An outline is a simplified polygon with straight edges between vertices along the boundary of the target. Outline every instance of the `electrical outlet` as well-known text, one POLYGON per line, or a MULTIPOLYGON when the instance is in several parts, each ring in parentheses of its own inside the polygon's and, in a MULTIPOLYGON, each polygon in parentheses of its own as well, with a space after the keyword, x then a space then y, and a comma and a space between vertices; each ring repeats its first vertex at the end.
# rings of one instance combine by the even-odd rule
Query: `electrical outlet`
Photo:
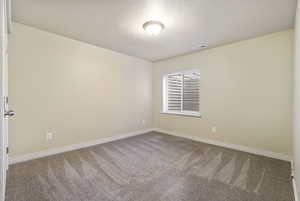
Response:
POLYGON ((49 132, 46 134, 46 140, 48 141, 53 139, 53 133, 49 132))
POLYGON ((217 130, 216 126, 212 126, 214 127, 211 127, 211 131, 212 133, 216 133, 217 131, 217 130))
POLYGON ((146 121, 144 120, 142 120, 142 125, 145 126, 146 125, 146 121))

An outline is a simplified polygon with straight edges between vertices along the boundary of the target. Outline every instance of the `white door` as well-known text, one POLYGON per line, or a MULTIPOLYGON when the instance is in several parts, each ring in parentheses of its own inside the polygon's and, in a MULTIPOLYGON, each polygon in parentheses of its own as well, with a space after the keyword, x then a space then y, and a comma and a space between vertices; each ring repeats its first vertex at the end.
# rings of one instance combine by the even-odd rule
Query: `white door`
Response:
POLYGON ((0 58, 0 163, 0 186, 1 184, 0 193, 0 201, 4 201, 5 197, 6 178, 6 174, 8 167, 8 154, 7 156, 8 150, 8 117, 13 115, 13 112, 8 110, 8 56, 7 49, 8 37, 8 32, 10 20, 8 20, 10 15, 10 4, 9 0, 0 0, 0 53, 1 51, 0 58))

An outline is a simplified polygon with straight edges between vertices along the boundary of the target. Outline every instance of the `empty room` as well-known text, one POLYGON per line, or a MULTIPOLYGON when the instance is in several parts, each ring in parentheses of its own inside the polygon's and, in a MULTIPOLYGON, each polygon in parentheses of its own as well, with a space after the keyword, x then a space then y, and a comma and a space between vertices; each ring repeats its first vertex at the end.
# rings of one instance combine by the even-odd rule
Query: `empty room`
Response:
POLYGON ((0 201, 299 201, 300 191, 300 7, 295 0, 25 0, 0 0, 0 175, 0 201))

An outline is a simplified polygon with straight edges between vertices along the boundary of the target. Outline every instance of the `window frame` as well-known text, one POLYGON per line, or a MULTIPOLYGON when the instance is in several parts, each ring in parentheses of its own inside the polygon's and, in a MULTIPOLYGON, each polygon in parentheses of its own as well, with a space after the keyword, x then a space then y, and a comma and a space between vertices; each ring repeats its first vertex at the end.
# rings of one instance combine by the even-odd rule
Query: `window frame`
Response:
MULTIPOLYGON (((167 81, 168 76, 173 75, 178 75, 178 74, 182 75, 195 73, 199 73, 200 75, 199 82, 201 78, 200 70, 198 69, 191 69, 193 70, 180 71, 164 74, 162 78, 162 109, 161 113, 163 114, 178 115, 196 117, 201 117, 200 108, 200 81, 199 84, 199 111, 186 111, 188 110, 183 111, 182 109, 183 105, 183 101, 182 100, 181 107, 181 111, 172 111, 168 110, 168 106, 167 85, 168 84, 167 81)), ((182 91, 183 93, 183 88, 182 91)))

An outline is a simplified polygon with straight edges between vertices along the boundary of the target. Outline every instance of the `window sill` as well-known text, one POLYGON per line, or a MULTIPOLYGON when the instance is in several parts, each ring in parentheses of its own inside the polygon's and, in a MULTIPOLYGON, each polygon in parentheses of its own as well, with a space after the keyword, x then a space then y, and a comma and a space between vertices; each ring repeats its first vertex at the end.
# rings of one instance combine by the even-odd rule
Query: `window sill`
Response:
POLYGON ((191 113, 177 112, 162 111, 159 113, 163 114, 172 115, 185 116, 190 117, 194 117, 201 118, 202 117, 200 113, 195 113, 197 112, 191 113))

